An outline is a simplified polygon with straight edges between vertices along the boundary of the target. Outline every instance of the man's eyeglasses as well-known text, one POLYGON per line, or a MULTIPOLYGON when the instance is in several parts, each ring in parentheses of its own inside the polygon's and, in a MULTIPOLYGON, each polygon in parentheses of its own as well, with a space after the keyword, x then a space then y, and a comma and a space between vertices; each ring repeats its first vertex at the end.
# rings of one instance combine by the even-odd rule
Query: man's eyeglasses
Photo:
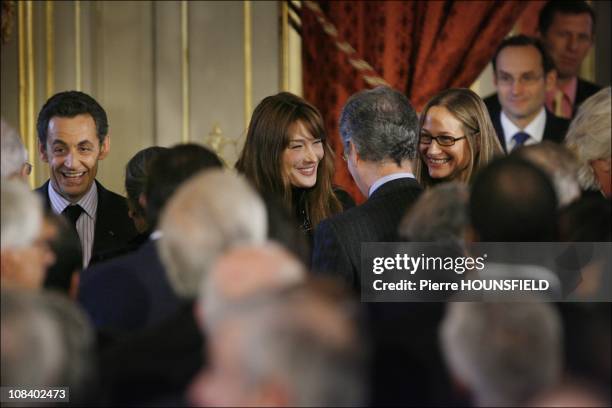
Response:
POLYGON ((429 145, 435 140, 439 146, 444 146, 446 147, 454 145, 456 141, 467 138, 464 136, 456 138, 452 136, 444 135, 439 136, 435 137, 430 135, 425 134, 421 134, 419 140, 420 144, 429 145))

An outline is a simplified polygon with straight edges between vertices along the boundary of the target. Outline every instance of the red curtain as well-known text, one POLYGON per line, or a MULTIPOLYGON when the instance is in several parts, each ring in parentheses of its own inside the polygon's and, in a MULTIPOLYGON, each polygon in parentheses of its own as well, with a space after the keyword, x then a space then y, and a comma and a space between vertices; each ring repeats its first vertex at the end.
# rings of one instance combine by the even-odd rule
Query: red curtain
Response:
POLYGON ((335 183, 343 187, 360 203, 363 199, 340 156, 343 149, 338 130, 338 119, 342 106, 350 95, 360 90, 376 86, 372 81, 368 82, 364 77, 378 75, 394 88, 404 91, 416 109, 420 110, 429 99, 441 90, 452 87, 469 87, 486 66, 499 43, 514 25, 527 3, 522 1, 445 1, 347 1, 313 2, 320 10, 313 10, 306 1, 302 6, 303 75, 305 98, 321 110, 332 146, 337 154, 335 183), (366 67, 354 61, 365 60, 372 68, 366 67), (354 49, 347 52, 346 42, 354 49), (341 50, 336 43, 344 45, 341 50))

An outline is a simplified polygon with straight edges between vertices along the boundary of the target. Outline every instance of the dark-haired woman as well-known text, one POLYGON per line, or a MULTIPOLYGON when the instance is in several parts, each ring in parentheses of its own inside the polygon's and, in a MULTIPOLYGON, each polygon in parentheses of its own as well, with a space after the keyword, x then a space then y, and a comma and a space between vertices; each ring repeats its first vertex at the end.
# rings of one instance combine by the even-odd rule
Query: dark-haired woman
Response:
POLYGON ((334 170, 333 152, 326 138, 322 118, 318 110, 302 98, 287 92, 282 93, 264 98, 254 111, 248 130, 246 141, 236 168, 248 178, 261 193, 268 194, 277 194, 292 209, 303 231, 311 238, 313 230, 319 222, 355 204, 347 193, 333 186, 332 181, 334 170))

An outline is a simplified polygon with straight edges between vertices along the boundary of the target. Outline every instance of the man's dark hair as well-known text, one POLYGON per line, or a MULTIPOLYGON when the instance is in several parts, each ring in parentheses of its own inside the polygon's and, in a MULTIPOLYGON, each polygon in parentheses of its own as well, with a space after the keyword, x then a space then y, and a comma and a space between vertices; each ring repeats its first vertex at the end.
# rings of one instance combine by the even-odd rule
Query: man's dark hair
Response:
POLYGON ((515 157, 505 157, 492 162, 477 175, 471 189, 469 211, 472 225, 478 234, 481 242, 548 242, 555 241, 557 237, 557 200, 555 191, 551 182, 543 171, 523 159, 515 157))
POLYGON ((95 123, 97 136, 101 144, 107 135, 108 131, 108 122, 106 112, 98 103, 94 98, 80 91, 64 91, 56 94, 49 98, 42 108, 38 116, 37 123, 37 129, 39 141, 43 146, 46 144, 49 121, 54 117, 61 117, 72 118, 81 114, 87 114, 91 115, 95 123))
POLYGON ((69 293, 71 285, 73 273, 82 269, 82 249, 80 241, 76 231, 69 224, 65 217, 53 213, 49 211, 45 216, 48 222, 52 223, 56 227, 57 231, 56 235, 50 242, 50 247, 56 258, 55 263, 48 268, 44 283, 44 288, 57 290, 65 294, 69 293))
POLYGON ((538 29, 541 35, 545 35, 550 27, 554 18, 555 13, 568 14, 582 14, 587 13, 590 15, 592 22, 592 33, 595 33, 596 16, 593 9, 587 2, 582 0, 574 1, 562 1, 554 0, 552 1, 548 1, 544 7, 540 10, 538 25, 538 29))
POLYGON ((542 65, 544 73, 548 73, 555 68, 554 63, 552 59, 542 43, 538 38, 522 35, 518 35, 509 37, 503 40, 496 50, 491 62, 492 62, 494 74, 496 75, 497 58, 499 54, 503 49, 508 47, 531 46, 535 47, 540 53, 542 60, 542 65))
POLYGON ((222 168, 223 164, 216 154, 203 146, 195 144, 179 144, 159 153, 150 163, 149 175, 145 188, 145 193, 147 204, 145 211, 148 224, 152 228, 156 227, 160 213, 166 203, 179 186, 189 178, 204 169, 213 168, 222 168))
POLYGON ((144 216, 145 212, 139 202, 139 197, 144 192, 150 169, 150 162, 162 152, 168 148, 157 146, 151 146, 137 152, 128 162, 126 166, 125 177, 126 198, 131 209, 139 216, 144 216))

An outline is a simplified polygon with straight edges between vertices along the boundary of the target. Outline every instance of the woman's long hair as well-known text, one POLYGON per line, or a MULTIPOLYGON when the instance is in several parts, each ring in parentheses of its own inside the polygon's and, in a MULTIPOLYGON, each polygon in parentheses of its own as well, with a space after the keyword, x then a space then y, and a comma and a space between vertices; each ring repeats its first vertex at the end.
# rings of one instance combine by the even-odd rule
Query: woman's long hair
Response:
MULTIPOLYGON (((461 173, 459 181, 469 183, 472 179, 475 172, 482 168, 495 157, 502 154, 503 152, 486 106, 480 97, 471 90, 464 88, 451 88, 441 92, 428 101, 419 117, 419 136, 428 112, 431 107, 438 106, 444 107, 462 124, 462 128, 467 141, 470 154, 470 159, 467 169, 461 173)), ((436 180, 431 178, 419 152, 417 158, 415 175, 418 181, 425 187, 435 184, 436 180)))
POLYGON ((327 140, 321 115, 317 109, 302 98, 287 92, 281 93, 264 98, 254 111, 250 122, 244 147, 235 168, 250 180, 260 192, 278 194, 291 209, 292 203, 292 187, 283 165, 283 155, 290 142, 289 130, 295 123, 300 122, 314 138, 322 140, 324 156, 318 165, 316 185, 306 191, 306 210, 313 227, 326 218, 341 211, 341 205, 333 190, 332 182, 334 171, 334 154, 327 140))

